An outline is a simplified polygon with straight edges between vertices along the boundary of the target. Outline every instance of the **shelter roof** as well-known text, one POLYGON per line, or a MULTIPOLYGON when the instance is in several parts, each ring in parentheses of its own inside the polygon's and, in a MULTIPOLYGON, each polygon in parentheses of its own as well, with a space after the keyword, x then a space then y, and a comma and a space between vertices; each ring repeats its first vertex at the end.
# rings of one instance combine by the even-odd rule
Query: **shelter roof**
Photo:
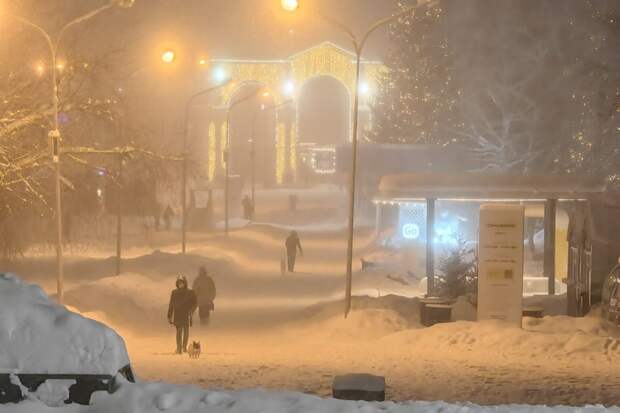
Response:
POLYGON ((599 195, 605 192, 606 186, 604 182, 598 179, 587 177, 583 178, 561 175, 533 176, 468 174, 451 175, 447 174, 398 174, 382 176, 379 187, 379 199, 421 199, 425 198, 474 200, 488 199, 525 200, 563 199, 575 200, 580 199, 588 199, 595 195, 599 195))

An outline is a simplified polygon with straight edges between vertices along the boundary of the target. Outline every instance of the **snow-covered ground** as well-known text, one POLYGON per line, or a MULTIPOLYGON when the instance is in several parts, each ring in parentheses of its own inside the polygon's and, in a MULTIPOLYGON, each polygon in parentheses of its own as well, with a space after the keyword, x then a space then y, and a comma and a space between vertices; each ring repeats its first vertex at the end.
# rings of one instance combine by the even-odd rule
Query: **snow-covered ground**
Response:
MULTIPOLYGON (((420 327, 416 296, 423 292, 418 280, 383 271, 357 272, 354 278, 354 294, 369 296, 354 299, 354 310, 346 321, 343 317, 344 272, 346 233, 337 227, 300 232, 305 255, 299 259, 298 273, 280 275, 283 242, 289 226, 339 217, 331 213, 334 201, 321 211, 318 197, 299 218, 293 213, 277 225, 251 225, 231 232, 229 238, 219 234, 190 234, 188 255, 179 254, 178 233, 162 233, 154 242, 159 252, 135 244, 125 255, 122 275, 114 276, 114 260, 106 250, 94 248, 68 252, 66 271, 66 303, 81 313, 110 325, 125 338, 134 371, 141 380, 166 382, 209 389, 237 389, 260 388, 286 390, 330 396, 333 376, 359 371, 386 376, 388 400, 445 400, 456 403, 466 401, 487 405, 519 403, 578 406, 588 404, 620 405, 620 379, 616 370, 620 359, 620 336, 602 325, 596 314, 581 320, 560 316, 564 302, 562 296, 548 300, 537 297, 527 298, 542 303, 548 316, 541 320, 525 320, 523 331, 491 323, 458 322, 426 328, 420 327), (190 339, 200 339, 204 353, 198 361, 174 355, 174 331, 165 320, 169 295, 178 272, 193 277, 201 264, 212 272, 219 291, 210 328, 193 327, 190 339)), ((39 251, 2 269, 16 272, 53 294, 55 290, 54 256, 39 251)), ((306 396, 265 394, 261 396, 275 403, 272 411, 300 411, 306 396)), ((140 384, 127 391, 136 402, 156 407, 155 397, 166 392, 154 385, 140 384)), ((356 272, 361 258, 372 252, 372 229, 356 229, 356 272)), ((315 401, 323 404, 318 411, 349 411, 350 405, 369 413, 382 408, 378 405, 361 406, 315 401)), ((456 312, 462 320, 472 319, 473 309, 463 301, 456 312)), ((173 411, 201 411, 195 406, 185 405, 173 411)), ((408 409, 417 408, 440 409, 436 405, 409 405, 408 409)), ((274 222, 277 214, 264 213, 264 222, 274 222)), ((235 400, 254 393, 226 393, 235 400)), ((221 405, 208 411, 250 411, 254 410, 225 410, 221 405)), ((193 389, 199 401, 208 393, 193 389)), ((384 411, 398 411, 396 405, 386 404, 384 411)), ((235 401, 229 409, 244 405, 235 401)), ((519 411, 512 407, 500 411, 519 411)), ((107 401, 115 404, 113 395, 107 401)), ((119 409, 91 411, 124 411, 119 409)))
POLYGON ((395 403, 391 402, 373 403, 346 401, 327 399, 300 393, 257 390, 233 391, 205 391, 197 388, 159 383, 143 383, 123 386, 116 394, 96 393, 93 397, 91 406, 83 406, 73 405, 54 408, 45 406, 40 403, 29 401, 16 405, 0 405, 0 413, 109 413, 113 412, 150 413, 170 412, 175 413, 274 413, 279 412, 304 413, 465 413, 619 413, 620 408, 606 408, 602 406, 572 407, 557 407, 514 405, 492 406, 483 407, 472 404, 451 404, 443 402, 415 402, 395 403))
MULTIPOLYGON (((520 354, 522 346, 550 356, 566 353, 587 352, 593 347, 608 348, 601 342, 604 328, 598 318, 527 320, 526 331, 493 323, 454 323, 431 328, 426 335, 415 334, 418 329, 404 318, 409 314, 406 298, 390 296, 381 299, 357 299, 356 310, 347 321, 333 317, 333 307, 319 305, 308 314, 306 324, 279 330, 280 350, 291 345, 298 348, 300 341, 324 344, 320 348, 326 348, 330 342, 338 342, 350 347, 353 341, 363 338, 365 343, 377 341, 387 348, 409 346, 419 340, 429 342, 437 351, 456 348, 460 342, 470 345, 480 340, 480 349, 510 347, 514 354, 520 354), (551 347, 549 337, 531 335, 531 331, 552 335, 566 335, 565 345, 555 341, 551 347), (371 306, 382 306, 392 309, 395 314, 371 306), (575 340, 575 332, 583 334, 580 340, 575 340), (367 329, 367 336, 360 337, 359 333, 367 329)), ((119 378, 122 386, 113 394, 98 392, 91 397, 91 406, 65 405, 61 402, 70 383, 47 382, 35 393, 26 393, 26 400, 18 404, 0 405, 0 413, 78 412, 82 413, 109 412, 151 413, 165 411, 181 413, 213 412, 300 412, 368 413, 377 412, 472 412, 620 412, 620 408, 606 408, 602 406, 570 407, 556 407, 516 405, 478 406, 470 403, 462 404, 416 401, 373 403, 342 401, 295 392, 252 390, 229 391, 213 390, 207 391, 194 386, 185 386, 155 382, 128 383, 119 378)), ((99 324, 52 304, 39 288, 22 283, 13 276, 3 276, 0 280, 2 331, 10 332, 0 337, 0 366, 13 373, 62 371, 65 366, 74 372, 106 372, 127 361, 109 354, 124 354, 124 344, 115 334, 99 324), (25 342, 14 334, 15 330, 22 330, 33 339, 25 342), (99 343, 99 350, 93 349, 99 343)), ((206 374, 215 375, 208 353, 206 359, 197 360, 206 374)), ((175 363, 169 363, 169 370, 182 368, 189 359, 176 357, 175 363)), ((267 364, 254 372, 255 378, 272 367, 267 364)), ((255 352, 256 360, 260 359, 261 353, 255 352)), ((304 376, 302 369, 296 374, 304 376)))

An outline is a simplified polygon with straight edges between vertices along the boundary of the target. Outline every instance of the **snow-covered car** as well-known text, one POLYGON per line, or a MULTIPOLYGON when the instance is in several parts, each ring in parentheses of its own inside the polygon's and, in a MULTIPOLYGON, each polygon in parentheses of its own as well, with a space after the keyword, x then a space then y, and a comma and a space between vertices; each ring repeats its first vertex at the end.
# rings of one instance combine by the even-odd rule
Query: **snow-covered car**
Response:
POLYGON ((0 273, 0 403, 15 402, 38 390, 39 386, 49 380, 60 380, 68 382, 68 401, 87 404, 93 391, 98 390, 114 391, 118 373, 130 382, 134 380, 124 340, 113 330, 98 322, 69 311, 65 307, 52 302, 40 287, 26 283, 13 274, 0 273))
POLYGON ((613 323, 618 326, 620 326, 620 257, 619 262, 610 272, 606 279, 603 287, 602 304, 602 315, 604 319, 613 323))

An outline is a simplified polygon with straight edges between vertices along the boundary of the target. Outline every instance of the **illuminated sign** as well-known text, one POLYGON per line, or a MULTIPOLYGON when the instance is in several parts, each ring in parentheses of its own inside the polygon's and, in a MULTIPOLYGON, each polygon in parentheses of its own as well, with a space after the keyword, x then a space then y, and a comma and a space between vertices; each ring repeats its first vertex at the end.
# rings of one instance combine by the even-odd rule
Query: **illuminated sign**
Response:
POLYGON ((419 238, 420 234, 420 226, 415 223, 408 223, 402 226, 402 234, 403 238, 410 240, 415 240, 419 238))

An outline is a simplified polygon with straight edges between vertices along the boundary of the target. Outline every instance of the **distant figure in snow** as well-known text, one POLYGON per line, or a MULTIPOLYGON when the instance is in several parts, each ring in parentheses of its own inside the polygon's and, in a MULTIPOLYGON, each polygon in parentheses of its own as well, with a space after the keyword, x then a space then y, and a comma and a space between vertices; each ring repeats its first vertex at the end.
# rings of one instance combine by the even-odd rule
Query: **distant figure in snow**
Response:
POLYGON ((163 213, 163 218, 166 230, 169 231, 171 228, 171 221, 174 214, 174 213, 170 205, 167 205, 167 206, 163 213))
POLYGON ((214 300, 216 296, 216 287, 214 281, 208 274, 204 266, 199 267, 198 275, 194 281, 192 287, 197 299, 200 320, 202 325, 208 325, 210 320, 210 312, 214 310, 214 300))
POLYGON ((180 354, 187 351, 187 347, 189 335, 189 329, 192 324, 192 317, 197 305, 197 301, 195 293, 188 288, 187 279, 182 275, 178 275, 176 282, 176 289, 172 291, 167 315, 169 323, 176 327, 176 340, 177 346, 176 353, 180 354))
POLYGON ((245 195, 242 201, 242 203, 244 218, 247 220, 252 220, 253 218, 253 210, 254 208, 253 203, 249 196, 245 195))
POLYGON ((166 231, 170 231, 170 225, 172 222, 172 217, 174 214, 174 212, 170 206, 169 204, 164 211, 163 216, 164 220, 164 224, 166 227, 166 231))
POLYGON ((285 243, 287 259, 288 269, 289 272, 294 272, 295 265, 297 253, 297 249, 302 256, 303 252, 299 237, 296 231, 291 231, 290 235, 286 239, 285 243))

